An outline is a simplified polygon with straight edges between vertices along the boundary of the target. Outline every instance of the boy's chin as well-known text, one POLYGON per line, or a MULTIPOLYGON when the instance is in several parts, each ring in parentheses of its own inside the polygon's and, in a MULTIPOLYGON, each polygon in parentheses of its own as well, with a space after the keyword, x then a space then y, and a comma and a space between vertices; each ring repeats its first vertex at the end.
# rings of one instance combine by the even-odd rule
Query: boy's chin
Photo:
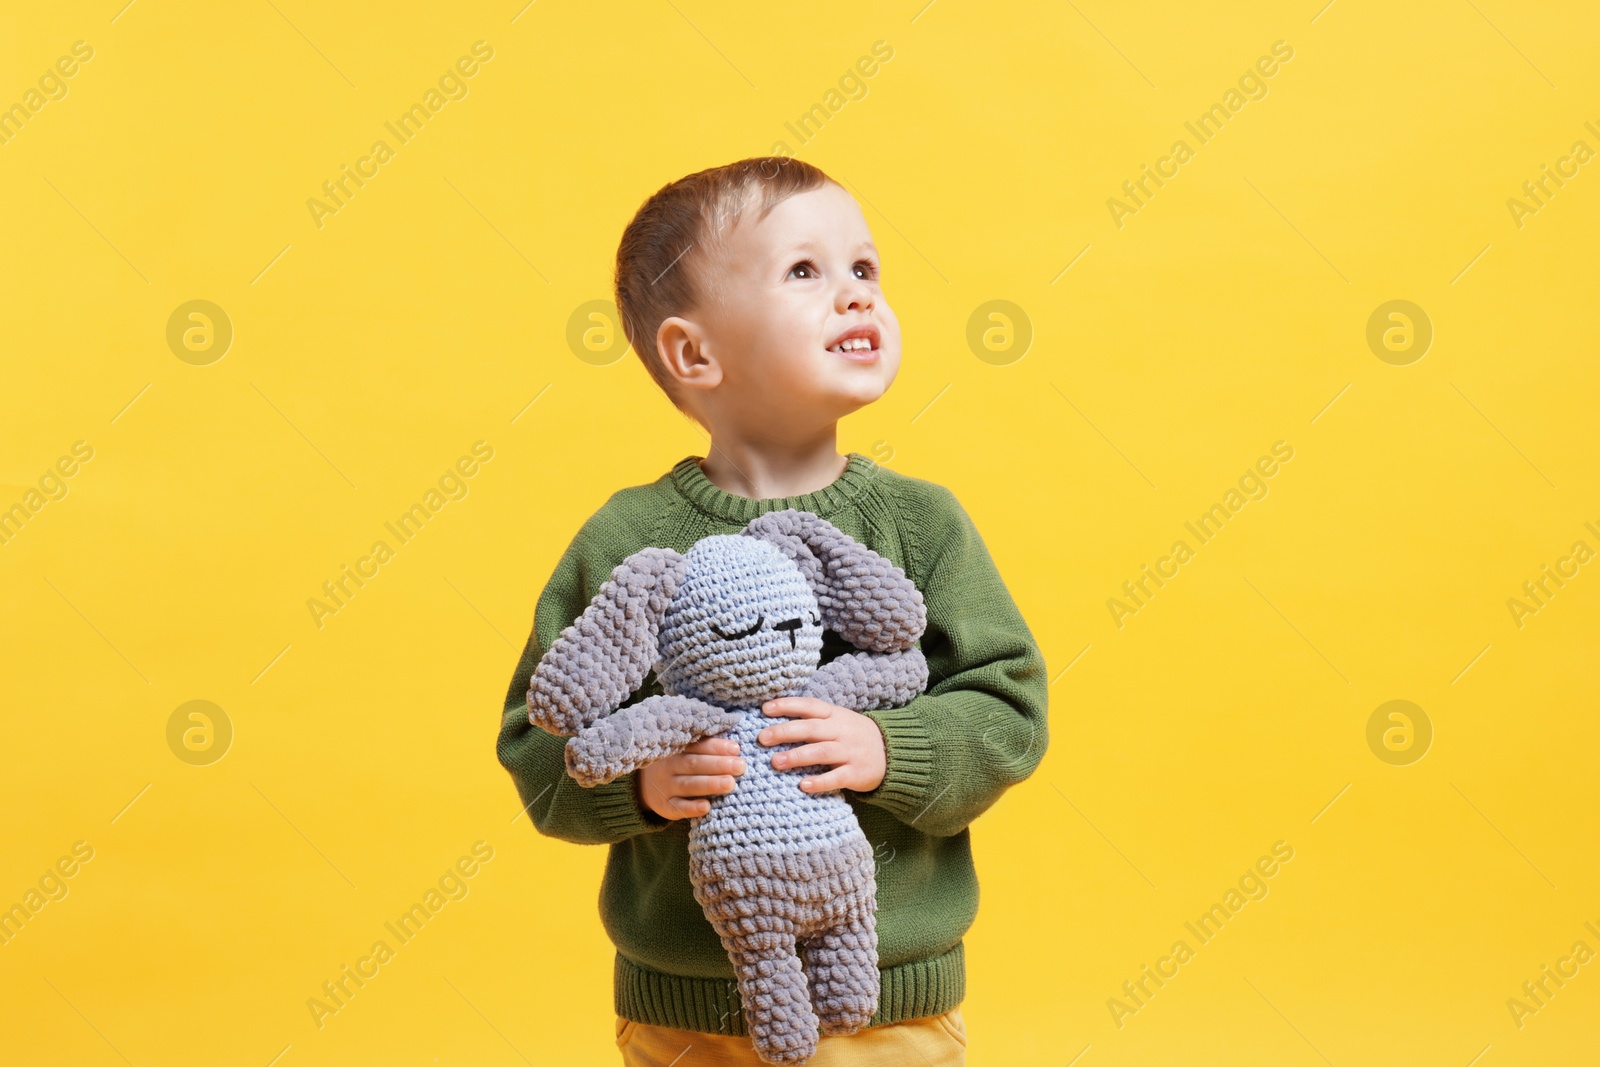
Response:
POLYGON ((882 397, 884 391, 881 389, 876 392, 844 392, 827 397, 826 408, 835 420, 845 418, 846 414, 853 414, 882 397))
POLYGON ((842 373, 843 368, 814 368, 809 374, 790 377, 787 382, 773 381, 765 384, 759 401, 752 399, 750 410, 765 410, 770 418, 782 422, 797 418, 808 423, 821 419, 835 421, 879 400, 893 383, 895 374, 880 367, 866 368, 856 367, 842 373))
POLYGON ((886 392, 893 379, 871 378, 863 377, 857 380, 835 383, 819 401, 834 411, 839 418, 879 400, 886 392))

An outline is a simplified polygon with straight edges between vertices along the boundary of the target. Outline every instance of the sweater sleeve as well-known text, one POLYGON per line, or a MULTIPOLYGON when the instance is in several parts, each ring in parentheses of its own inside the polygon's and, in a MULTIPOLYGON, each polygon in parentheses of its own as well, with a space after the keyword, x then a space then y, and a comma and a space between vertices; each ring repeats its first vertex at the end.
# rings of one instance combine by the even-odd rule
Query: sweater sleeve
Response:
POLYGON ((928 690, 901 707, 864 712, 877 723, 885 738, 887 765, 884 782, 858 799, 885 809, 907 824, 933 836, 955 836, 995 802, 1005 790, 1033 773, 1048 745, 1046 672, 1043 657, 969 516, 948 489, 930 483, 928 504, 916 510, 915 543, 907 555, 927 609, 927 627, 920 642, 930 670, 928 690))
MULTIPOLYGON (((506 693, 497 744, 498 759, 512 776, 526 813, 540 833, 576 844, 610 844, 669 825, 642 806, 636 793, 635 771, 593 788, 582 787, 567 774, 564 757, 567 740, 530 724, 527 701, 530 679, 544 653, 564 629, 580 616, 615 566, 645 542, 634 543, 628 525, 602 509, 585 522, 557 564, 536 605, 534 623, 506 693)), ((623 706, 649 695, 655 685, 653 675, 623 706)))

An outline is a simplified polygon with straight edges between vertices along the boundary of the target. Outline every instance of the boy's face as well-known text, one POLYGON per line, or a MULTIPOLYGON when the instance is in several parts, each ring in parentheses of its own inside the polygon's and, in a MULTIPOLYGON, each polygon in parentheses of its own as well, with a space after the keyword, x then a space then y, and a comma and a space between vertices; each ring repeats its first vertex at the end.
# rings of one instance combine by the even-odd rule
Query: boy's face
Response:
POLYGON ((712 422, 734 420, 746 431, 764 436, 788 427, 803 433, 879 399, 894 380, 900 360, 900 328, 879 284, 879 258, 862 212, 848 192, 832 182, 779 203, 758 223, 750 210, 726 237, 725 255, 705 268, 715 273, 712 296, 693 317, 702 358, 715 366, 701 368, 703 382, 712 387, 699 395, 712 422), (838 351, 839 340, 852 331, 866 335, 871 349, 838 351))

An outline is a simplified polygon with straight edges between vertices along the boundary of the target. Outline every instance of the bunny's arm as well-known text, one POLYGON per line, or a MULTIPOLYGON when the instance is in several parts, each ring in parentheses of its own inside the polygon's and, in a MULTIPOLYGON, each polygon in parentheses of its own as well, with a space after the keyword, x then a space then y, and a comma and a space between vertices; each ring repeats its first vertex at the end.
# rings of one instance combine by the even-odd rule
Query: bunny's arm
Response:
POLYGON ((842 654, 818 668, 798 695, 814 697, 836 705, 858 711, 895 707, 906 704, 925 689, 928 679, 928 667, 923 654, 917 647, 906 650, 887 653, 861 651, 842 654))
POLYGON ((681 750, 702 737, 719 735, 736 726, 741 715, 689 696, 654 695, 599 719, 566 742, 565 759, 568 772, 581 787, 604 785, 622 775, 681 750))

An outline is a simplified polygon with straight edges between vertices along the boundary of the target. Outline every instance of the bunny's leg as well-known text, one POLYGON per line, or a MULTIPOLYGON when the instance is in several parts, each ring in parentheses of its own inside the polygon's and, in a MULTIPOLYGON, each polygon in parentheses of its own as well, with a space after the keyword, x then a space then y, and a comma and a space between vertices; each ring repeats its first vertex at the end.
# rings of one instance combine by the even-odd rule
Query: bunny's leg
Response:
POLYGON ((868 918, 864 907, 858 906, 851 910, 837 926, 813 936, 802 949, 806 969, 810 976, 812 997, 822 1035, 850 1034, 866 1026, 877 1011, 881 979, 878 963, 876 926, 868 918))
POLYGON ((928 680, 928 668, 923 654, 919 648, 888 653, 856 652, 842 654, 816 670, 798 695, 815 697, 837 705, 859 711, 900 706, 907 703, 925 688, 928 680))
POLYGON ((757 1055, 766 1062, 776 1064, 799 1064, 813 1056, 818 1039, 818 1019, 812 1008, 807 980, 796 950, 796 937, 791 929, 748 932, 725 932, 720 935, 735 969, 743 1015, 757 1055))
POLYGON ((682 749, 701 737, 718 735, 738 724, 741 715, 688 696, 654 695, 596 721, 566 742, 565 757, 568 772, 581 786, 588 787, 608 783, 623 774, 682 749))

